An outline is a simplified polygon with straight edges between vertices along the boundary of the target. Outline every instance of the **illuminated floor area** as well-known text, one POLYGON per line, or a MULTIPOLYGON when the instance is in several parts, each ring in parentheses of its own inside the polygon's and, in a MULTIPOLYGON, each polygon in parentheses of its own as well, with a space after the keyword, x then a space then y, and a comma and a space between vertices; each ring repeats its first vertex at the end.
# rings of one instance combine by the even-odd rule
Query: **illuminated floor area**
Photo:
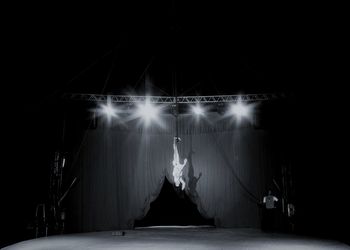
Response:
POLYGON ((56 250, 75 249, 73 250, 86 249, 161 249, 256 249, 283 250, 287 249, 294 250, 330 249, 334 250, 339 249, 350 249, 350 247, 340 242, 334 241, 281 234, 269 234, 253 229, 229 229, 185 227, 186 228, 170 227, 157 227, 155 228, 142 228, 134 230, 126 230, 124 236, 121 236, 120 232, 100 232, 77 234, 54 236, 25 241, 3 248, 7 250, 21 249, 26 250, 32 249, 41 250, 47 249, 56 250))

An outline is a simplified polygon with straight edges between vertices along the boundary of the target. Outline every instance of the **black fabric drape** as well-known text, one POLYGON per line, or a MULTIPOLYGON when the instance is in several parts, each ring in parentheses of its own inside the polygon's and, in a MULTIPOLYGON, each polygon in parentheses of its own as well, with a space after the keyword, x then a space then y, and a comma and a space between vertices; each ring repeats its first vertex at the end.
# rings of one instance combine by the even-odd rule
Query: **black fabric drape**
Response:
MULTIPOLYGON (((142 218, 148 211, 150 204, 158 195, 165 176, 172 182, 173 137, 175 133, 175 118, 170 115, 162 115, 163 126, 153 125, 148 128, 139 127, 135 120, 122 125, 116 123, 111 126, 105 126, 100 121, 98 129, 88 130, 83 144, 77 157, 75 174, 79 177, 79 182, 70 195, 68 213, 71 213, 72 223, 78 225, 77 231, 114 230, 112 229, 132 228, 134 220, 142 218)), ((273 144, 268 131, 255 129, 251 126, 237 127, 228 120, 219 120, 219 115, 211 113, 206 121, 197 122, 188 115, 179 116, 179 134, 182 140, 179 146, 181 161, 187 156, 188 163, 184 170, 184 178, 187 184, 186 191, 196 204, 201 214, 206 217, 214 218, 216 226, 223 227, 260 227, 259 210, 257 203, 262 196, 276 160, 273 144)))

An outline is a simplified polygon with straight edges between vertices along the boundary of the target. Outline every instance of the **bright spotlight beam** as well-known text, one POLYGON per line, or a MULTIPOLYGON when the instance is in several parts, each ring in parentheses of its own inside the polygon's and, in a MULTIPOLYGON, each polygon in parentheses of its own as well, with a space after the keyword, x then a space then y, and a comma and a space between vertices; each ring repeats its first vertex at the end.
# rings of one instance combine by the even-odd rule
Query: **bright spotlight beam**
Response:
POLYGON ((107 105, 101 104, 98 110, 100 114, 100 115, 104 115, 106 118, 108 123, 110 124, 112 119, 115 118, 119 118, 118 114, 119 112, 119 110, 110 103, 105 104, 107 105))
POLYGON ((119 118, 119 113, 121 113, 121 112, 118 108, 113 105, 109 97, 106 104, 100 104, 98 108, 96 110, 99 116, 104 116, 107 120, 108 124, 110 124, 113 118, 119 118))
POLYGON ((238 123, 244 118, 245 119, 251 120, 253 110, 254 106, 249 104, 244 104, 242 101, 238 100, 237 103, 231 105, 229 112, 230 114, 231 115, 235 117, 238 123))
POLYGON ((231 107, 231 113, 236 116, 239 117, 248 117, 250 114, 250 108, 246 105, 241 104, 243 103, 236 103, 238 104, 233 104, 231 107))
POLYGON ((108 116, 106 117, 116 117, 117 115, 116 116, 117 112, 116 110, 112 105, 106 104, 108 105, 101 105, 101 112, 106 115, 108 116))
POLYGON ((197 116, 203 116, 205 114, 205 110, 204 109, 200 104, 197 104, 193 106, 192 107, 191 109, 193 113, 197 116))
POLYGON ((159 117, 161 109, 161 108, 152 104, 148 98, 147 98, 145 102, 137 105, 136 116, 137 117, 141 118, 144 122, 144 124, 147 128, 153 121, 159 124, 160 123, 160 119, 159 117))

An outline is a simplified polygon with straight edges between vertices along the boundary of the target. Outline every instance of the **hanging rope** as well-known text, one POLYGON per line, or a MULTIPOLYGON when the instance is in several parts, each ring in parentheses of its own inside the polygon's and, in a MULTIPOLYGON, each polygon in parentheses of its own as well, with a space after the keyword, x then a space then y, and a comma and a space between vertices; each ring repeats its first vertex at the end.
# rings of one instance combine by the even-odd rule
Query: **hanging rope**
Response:
POLYGON ((178 126, 178 107, 177 100, 177 96, 175 96, 175 102, 176 108, 175 106, 176 110, 175 112, 176 112, 175 116, 176 128, 176 137, 178 138, 179 136, 178 129, 179 131, 178 126))
POLYGON ((177 139, 179 137, 178 128, 178 113, 179 115, 178 104, 177 90, 176 81, 176 72, 175 67, 174 65, 173 72, 173 78, 172 76, 173 84, 173 88, 175 100, 175 127, 176 131, 175 131, 177 139))

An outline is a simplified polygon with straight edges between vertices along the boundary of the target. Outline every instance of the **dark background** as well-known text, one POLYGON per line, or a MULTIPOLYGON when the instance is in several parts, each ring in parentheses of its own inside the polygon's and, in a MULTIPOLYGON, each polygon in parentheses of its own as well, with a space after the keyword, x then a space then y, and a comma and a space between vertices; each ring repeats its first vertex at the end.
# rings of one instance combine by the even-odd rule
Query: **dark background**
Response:
MULTIPOLYGON (((144 93, 142 73, 151 61, 156 94, 172 94, 174 90, 171 80, 171 65, 175 62, 178 76, 177 91, 189 95, 211 95, 222 94, 282 92, 292 96, 289 107, 291 122, 289 131, 294 154, 297 196, 297 228, 300 233, 344 240, 348 240, 349 210, 347 203, 349 191, 346 157, 346 113, 344 109, 346 100, 345 81, 338 78, 344 70, 340 31, 341 17, 327 6, 285 6, 267 5, 231 6, 215 3, 176 1, 176 3, 151 1, 147 3, 118 4, 114 6, 37 4, 10 6, 4 6, 4 73, 7 79, 2 82, 3 106, 3 159, 1 167, 1 245, 28 238, 28 224, 32 221, 36 204, 46 200, 48 189, 48 166, 60 142, 60 114, 57 103, 60 94, 66 92, 115 94, 144 93)), ((278 117, 270 117, 277 121, 278 117)))

